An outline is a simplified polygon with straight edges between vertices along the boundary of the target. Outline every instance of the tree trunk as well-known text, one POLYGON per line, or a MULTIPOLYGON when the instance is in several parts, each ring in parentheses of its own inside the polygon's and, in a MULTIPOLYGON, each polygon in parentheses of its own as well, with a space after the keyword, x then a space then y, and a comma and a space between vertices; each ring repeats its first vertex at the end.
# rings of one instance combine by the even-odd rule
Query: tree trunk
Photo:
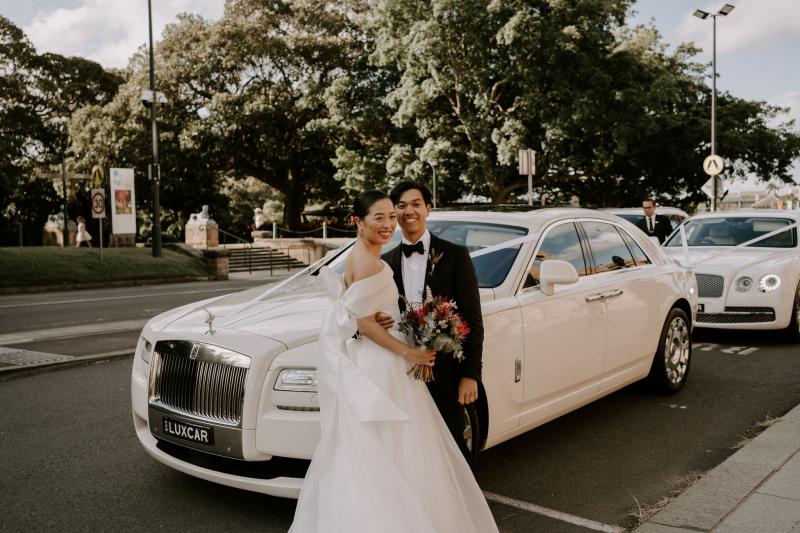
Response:
POLYGON ((284 196, 283 224, 291 230, 296 231, 300 229, 301 217, 305 204, 304 188, 302 182, 293 175, 293 172, 290 168, 287 172, 287 187, 284 196))

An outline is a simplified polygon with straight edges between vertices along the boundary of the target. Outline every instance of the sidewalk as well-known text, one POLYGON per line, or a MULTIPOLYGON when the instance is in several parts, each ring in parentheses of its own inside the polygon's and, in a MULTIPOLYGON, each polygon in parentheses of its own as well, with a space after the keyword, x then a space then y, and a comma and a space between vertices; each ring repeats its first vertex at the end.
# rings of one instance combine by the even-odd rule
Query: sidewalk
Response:
POLYGON ((733 455, 702 478, 636 530, 637 533, 688 533, 702 531, 749 533, 757 532, 782 533, 800 533, 800 404, 733 455))

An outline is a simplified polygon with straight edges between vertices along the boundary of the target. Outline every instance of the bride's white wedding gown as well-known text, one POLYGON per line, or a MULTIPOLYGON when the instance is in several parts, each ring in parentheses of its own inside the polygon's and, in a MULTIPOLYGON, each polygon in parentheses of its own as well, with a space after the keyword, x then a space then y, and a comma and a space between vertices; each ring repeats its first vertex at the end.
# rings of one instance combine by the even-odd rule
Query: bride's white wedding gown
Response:
MULTIPOLYGON (((409 365, 404 358, 379 346, 364 336, 353 340, 356 329, 355 317, 363 317, 382 311, 399 320, 398 293, 390 267, 384 262, 382 272, 355 282, 346 291, 340 275, 326 267, 319 274, 332 304, 323 320, 320 336, 321 355, 318 373, 322 435, 303 485, 290 531, 294 533, 372 533, 381 532, 414 533, 496 533, 497 528, 486 501, 465 460, 442 419, 424 383, 406 375, 409 365)), ((394 327, 389 333, 405 342, 407 338, 394 327)))

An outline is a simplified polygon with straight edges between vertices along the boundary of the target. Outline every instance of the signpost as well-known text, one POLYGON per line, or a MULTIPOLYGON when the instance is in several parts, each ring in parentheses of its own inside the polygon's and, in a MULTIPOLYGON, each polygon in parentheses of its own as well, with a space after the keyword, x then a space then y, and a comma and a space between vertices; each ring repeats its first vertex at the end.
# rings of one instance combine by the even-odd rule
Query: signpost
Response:
POLYGON ((722 190, 722 180, 718 176, 724 169, 724 161, 720 156, 713 153, 706 157, 703 163, 703 171, 711 177, 702 188, 711 199, 711 211, 714 212, 717 210, 717 202, 724 194, 722 190), (710 191, 705 190, 707 185, 710 187, 710 191))
POLYGON ((528 192, 527 196, 528 200, 528 205, 533 205, 532 194, 532 177, 535 172, 535 151, 531 149, 519 150, 519 175, 528 175, 528 192))
POLYGON ((91 191, 91 201, 92 217, 98 219, 98 228, 100 243, 100 257, 102 263, 103 261, 103 236, 102 219, 106 218, 105 197, 105 188, 93 188, 91 191))

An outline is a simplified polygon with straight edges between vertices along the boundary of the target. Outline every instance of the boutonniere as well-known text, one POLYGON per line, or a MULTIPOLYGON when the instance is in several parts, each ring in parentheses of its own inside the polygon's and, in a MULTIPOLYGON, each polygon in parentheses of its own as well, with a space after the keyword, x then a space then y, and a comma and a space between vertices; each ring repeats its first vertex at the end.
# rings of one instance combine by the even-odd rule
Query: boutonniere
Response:
POLYGON ((431 248, 430 253, 428 259, 430 263, 430 274, 432 275, 438 262, 440 261, 443 255, 443 252, 438 252, 433 248, 431 248))

